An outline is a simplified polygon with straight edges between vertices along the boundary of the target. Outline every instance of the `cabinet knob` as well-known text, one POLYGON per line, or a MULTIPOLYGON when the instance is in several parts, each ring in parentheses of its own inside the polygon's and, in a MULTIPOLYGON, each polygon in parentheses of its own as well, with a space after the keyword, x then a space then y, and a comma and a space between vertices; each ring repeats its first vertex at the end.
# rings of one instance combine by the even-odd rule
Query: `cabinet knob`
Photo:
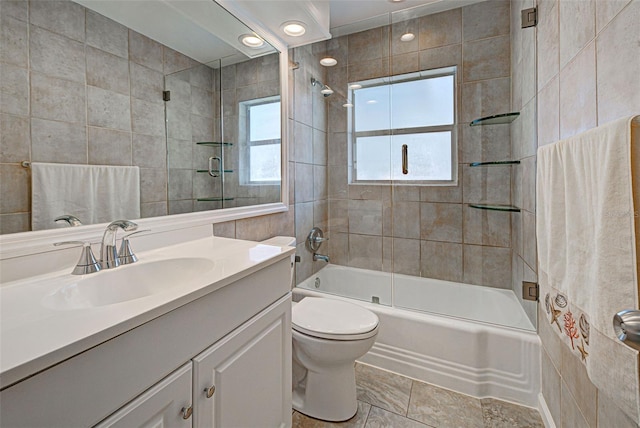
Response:
POLYGON ((183 407, 181 410, 183 420, 184 419, 189 419, 191 416, 193 411, 192 406, 190 406, 187 408, 183 407))
POLYGON ((210 386, 212 387, 206 388, 204 390, 205 394, 206 392, 206 397, 209 398, 210 398, 214 395, 215 391, 215 386, 210 386))

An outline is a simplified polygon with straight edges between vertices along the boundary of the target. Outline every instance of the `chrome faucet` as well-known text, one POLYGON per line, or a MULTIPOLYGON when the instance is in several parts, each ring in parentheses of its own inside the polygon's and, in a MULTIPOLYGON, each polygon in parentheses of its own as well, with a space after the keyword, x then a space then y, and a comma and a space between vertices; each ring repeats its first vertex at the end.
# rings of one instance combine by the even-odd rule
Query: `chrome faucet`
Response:
POLYGON ((330 262, 329 257, 328 255, 324 255, 315 253, 313 253, 313 261, 325 261, 323 262, 329 263, 330 262))
POLYGON ((116 220, 108 225, 104 233, 102 240, 100 254, 100 261, 102 269, 109 269, 114 268, 120 265, 120 262, 116 246, 116 238, 117 230, 120 228, 127 232, 136 230, 138 226, 137 224, 127 220, 116 220))

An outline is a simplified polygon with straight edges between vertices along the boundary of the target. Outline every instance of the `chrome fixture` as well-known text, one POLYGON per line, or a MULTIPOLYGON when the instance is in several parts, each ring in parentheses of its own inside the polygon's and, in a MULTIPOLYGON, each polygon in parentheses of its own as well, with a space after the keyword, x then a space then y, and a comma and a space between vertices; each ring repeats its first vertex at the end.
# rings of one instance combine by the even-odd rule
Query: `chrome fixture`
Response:
POLYGON ((149 229, 137 231, 124 236, 121 243, 120 249, 118 253, 118 259, 120 264, 124 265, 134 263, 138 261, 137 257, 133 252, 130 245, 129 237, 136 234, 149 231, 149 229))
POLYGON ((321 245, 326 239, 324 237, 323 232, 319 227, 314 227, 310 232, 307 238, 306 243, 306 247, 310 252, 315 253, 319 249, 321 245))
POLYGON ((82 222, 76 217, 72 215, 67 214, 54 218, 54 222, 65 221, 68 225, 72 227, 81 226, 82 222))
POLYGON ((640 310, 623 310, 614 315, 613 320, 613 325, 614 331, 618 339, 628 346, 636 350, 640 351, 640 310))
POLYGON ((313 261, 323 261, 329 264, 329 256, 315 253, 317 252, 324 241, 329 240, 324 238, 323 232, 319 227, 314 227, 310 232, 307 238, 306 243, 306 247, 309 251, 313 253, 313 261))
POLYGON ((133 222, 126 220, 116 220, 108 225, 104 233, 101 244, 100 259, 101 267, 105 269, 115 268, 120 265, 119 257, 116 248, 116 238, 117 230, 120 228, 127 232, 136 230, 138 226, 133 222))
POLYGON ((54 243, 54 246, 69 245, 78 244, 83 246, 82 252, 80 258, 72 272, 72 274, 77 275, 83 275, 97 272, 101 269, 101 265, 95 258, 92 251, 90 242, 76 241, 65 241, 63 242, 58 242, 54 243))
POLYGON ((324 84, 320 81, 312 77, 311 82, 312 86, 318 86, 322 87, 320 92, 325 96, 323 97, 327 97, 334 93, 334 92, 329 86, 324 84))
POLYGON ((330 262, 329 257, 328 255, 324 255, 315 253, 313 255, 313 261, 323 261, 327 263, 329 263, 330 262))

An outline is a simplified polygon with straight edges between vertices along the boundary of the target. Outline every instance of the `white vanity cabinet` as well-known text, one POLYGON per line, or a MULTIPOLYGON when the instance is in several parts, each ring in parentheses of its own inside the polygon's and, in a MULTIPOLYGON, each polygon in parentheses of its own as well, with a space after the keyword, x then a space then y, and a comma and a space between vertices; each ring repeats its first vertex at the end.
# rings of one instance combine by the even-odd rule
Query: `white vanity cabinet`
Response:
POLYGON ((287 359, 291 351, 289 298, 283 298, 234 331, 100 423, 95 428, 174 427, 186 428, 191 427, 288 427, 291 420, 290 366, 287 359))
POLYGON ((152 428, 165 427, 188 428, 192 427, 191 415, 192 411, 191 400, 192 374, 192 363, 188 363, 170 375, 96 426, 96 428, 130 428, 137 427, 152 428))
POLYGON ((250 321, 193 359, 194 383, 193 394, 194 398, 193 427, 209 428, 214 427, 274 427, 289 426, 291 422, 291 352, 290 301, 284 301, 263 315, 250 321))
POLYGON ((229 278, 225 285, 66 360, 31 376, 0 391, 0 425, 4 428, 119 426, 219 427, 238 426, 274 427, 291 426, 291 328, 290 257, 285 257, 244 274, 229 278), (187 408, 190 402, 194 413, 187 419, 182 418, 182 406, 187 408), (215 385, 215 392, 207 399, 204 389, 215 385))

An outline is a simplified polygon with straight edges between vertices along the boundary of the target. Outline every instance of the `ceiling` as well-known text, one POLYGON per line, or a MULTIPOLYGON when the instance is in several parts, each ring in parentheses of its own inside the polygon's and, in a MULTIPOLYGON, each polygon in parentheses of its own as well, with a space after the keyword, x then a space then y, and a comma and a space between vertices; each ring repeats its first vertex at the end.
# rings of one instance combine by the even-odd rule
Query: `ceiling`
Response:
POLYGON ((403 0, 399 1, 383 0, 329 0, 330 6, 330 32, 333 38, 357 32, 391 23, 440 12, 447 10, 465 6, 483 0, 403 0))

